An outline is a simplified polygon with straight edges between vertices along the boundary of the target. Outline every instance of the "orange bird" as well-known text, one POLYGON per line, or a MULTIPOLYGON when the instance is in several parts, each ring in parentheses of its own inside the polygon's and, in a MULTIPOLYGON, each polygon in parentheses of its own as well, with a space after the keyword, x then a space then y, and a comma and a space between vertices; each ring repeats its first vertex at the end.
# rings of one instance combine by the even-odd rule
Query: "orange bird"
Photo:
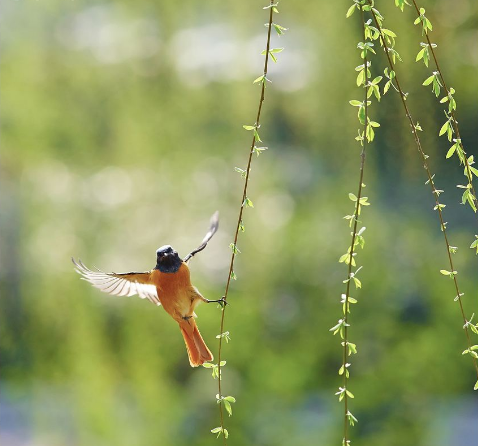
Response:
POLYGON ((211 218, 210 227, 200 246, 181 259, 176 251, 169 245, 161 246, 156 252, 157 259, 155 268, 150 271, 142 272, 116 273, 106 273, 100 270, 94 271, 87 268, 80 260, 76 261, 72 259, 78 273, 87 281, 104 292, 118 296, 131 296, 137 294, 141 298, 146 298, 158 306, 162 305, 166 311, 179 324, 187 349, 190 365, 195 368, 205 362, 213 360, 213 355, 205 343, 193 318, 197 317, 194 311, 196 306, 201 302, 209 303, 214 302, 225 304, 224 298, 216 300, 209 300, 203 297, 190 280, 190 271, 187 263, 195 254, 203 250, 216 232, 218 227, 218 211, 211 218))

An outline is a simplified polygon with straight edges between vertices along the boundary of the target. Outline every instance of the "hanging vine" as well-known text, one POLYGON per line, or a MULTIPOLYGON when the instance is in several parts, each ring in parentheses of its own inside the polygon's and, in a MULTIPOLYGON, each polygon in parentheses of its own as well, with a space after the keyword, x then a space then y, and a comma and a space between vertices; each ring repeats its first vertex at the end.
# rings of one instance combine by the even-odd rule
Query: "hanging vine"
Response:
POLYGON ((236 280, 237 276, 234 270, 236 256, 241 252, 238 247, 239 232, 245 232, 245 226, 243 220, 243 213, 245 208, 254 208, 253 202, 248 195, 248 188, 252 161, 254 153, 258 156, 268 148, 256 145, 263 142, 259 133, 261 113, 265 98, 266 84, 271 81, 267 77, 270 58, 277 63, 277 54, 283 51, 283 48, 271 48, 271 33, 273 28, 280 37, 288 29, 273 21, 274 14, 278 14, 278 3, 271 2, 262 9, 268 11, 269 18, 266 24, 267 32, 266 48, 261 53, 264 57, 264 64, 263 73, 252 82, 260 86, 260 95, 255 122, 251 125, 243 125, 244 130, 252 132, 252 139, 249 151, 246 169, 235 167, 235 171, 239 173, 244 180, 244 185, 240 203, 234 239, 230 246, 232 254, 223 298, 225 303, 222 307, 220 325, 220 333, 216 336, 219 340, 217 360, 217 364, 205 363, 204 367, 212 369, 212 377, 218 380, 218 391, 216 398, 219 407, 220 425, 210 431, 218 436, 222 436, 226 446, 229 433, 225 426, 225 411, 232 417, 232 404, 236 402, 233 396, 223 394, 222 383, 222 368, 226 365, 226 361, 222 359, 223 342, 228 343, 230 339, 229 332, 224 330, 228 293, 230 288, 231 280, 236 280))

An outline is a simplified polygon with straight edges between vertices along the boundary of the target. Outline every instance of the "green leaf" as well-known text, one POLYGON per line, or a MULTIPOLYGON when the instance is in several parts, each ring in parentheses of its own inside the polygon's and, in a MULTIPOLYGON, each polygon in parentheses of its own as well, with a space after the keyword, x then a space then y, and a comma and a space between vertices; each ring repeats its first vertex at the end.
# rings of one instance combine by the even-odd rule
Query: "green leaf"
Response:
POLYGON ((365 124, 365 107, 363 106, 362 105, 359 109, 358 113, 358 117, 359 121, 362 125, 365 124))
POLYGON ((256 128, 253 129, 255 139, 260 142, 262 142, 262 141, 256 128))
POLYGON ((246 197, 243 203, 243 207, 249 207, 253 208, 254 206, 252 201, 247 197, 246 197))
POLYGON ((416 60, 417 62, 423 58, 425 50, 426 50, 426 48, 422 48, 418 53, 416 57, 416 60))
POLYGON ((360 71, 357 77, 356 82, 357 86, 360 86, 364 84, 365 82, 365 70, 361 71, 360 71))
POLYGON ((426 79, 423 83, 422 85, 427 86, 431 84, 432 83, 435 76, 433 75, 432 75, 426 79))
POLYGON ((450 271, 444 270, 440 270, 440 273, 451 278, 453 278, 459 273, 456 271, 450 271))
POLYGON ((256 129, 256 126, 247 125, 243 125, 243 128, 246 130, 251 131, 256 129))
POLYGON ((388 29, 384 28, 382 28, 382 32, 386 35, 390 36, 391 37, 396 38, 397 36, 394 32, 388 29))
POLYGON ((430 30, 434 30, 433 29, 432 25, 429 19, 425 17, 424 18, 425 22, 425 26, 430 30))
POLYGON ((442 126, 439 132, 439 136, 441 136, 447 132, 448 128, 449 124, 450 126, 450 121, 446 121, 442 126))
POLYGON ((222 401, 227 412, 229 416, 232 416, 232 408, 230 402, 224 399, 222 401))
POLYGON ((354 13, 356 6, 355 2, 353 5, 348 8, 350 9, 348 9, 346 14, 346 18, 348 18, 354 13))
POLYGON ((349 253, 345 253, 347 254, 343 254, 339 259, 339 263, 341 263, 345 262, 349 259, 350 255, 349 253))
POLYGON ((368 201, 368 197, 361 197, 359 201, 360 205, 364 206, 368 206, 371 204, 368 201))
POLYGON ((439 81, 438 77, 435 75, 434 74, 433 80, 433 84, 432 89, 436 96, 437 97, 439 96, 441 87, 441 83, 439 81))
POLYGON ((358 422, 357 418, 349 411, 348 410, 346 415, 348 419, 351 426, 355 426, 353 425, 358 422))
POLYGON ((235 166, 234 170, 239 173, 240 173, 243 178, 246 178, 247 174, 246 170, 236 167, 235 166))
POLYGON ((214 433, 222 432, 222 427, 217 427, 213 429, 212 428, 211 432, 214 433))
POLYGON ((362 287, 361 282, 359 279, 354 276, 353 278, 356 288, 360 288, 362 287))
POLYGON ((265 75, 264 74, 260 76, 253 81, 253 84, 257 83, 264 82, 265 78, 265 75))
MULTIPOLYGON (((217 339, 224 338, 227 344, 229 342, 231 338, 230 337, 229 331, 227 331, 221 334, 217 335, 216 336, 217 339)), ((226 361, 221 361, 221 367, 223 367, 226 363, 226 361)))
MULTIPOLYGON (((277 62, 277 57, 276 59, 275 54, 282 52, 285 49, 283 48, 274 48, 269 50, 269 54, 273 61, 276 62, 277 62)), ((261 55, 265 55, 266 54, 266 50, 263 50, 261 53, 261 55)))
POLYGON ((478 235, 475 235, 476 239, 470 246, 471 249, 476 249, 476 254, 478 254, 478 235))
POLYGON ((383 94, 386 94, 388 91, 391 85, 391 81, 387 81, 385 85, 384 86, 383 94))
POLYGON ((447 159, 451 157, 453 155, 457 148, 457 143, 456 143, 451 147, 450 148, 447 153, 446 156, 447 159))
POLYGON ((234 243, 231 243, 229 246, 234 254, 236 254, 241 253, 241 252, 234 243))
POLYGON ((254 154, 255 152, 258 157, 259 157, 260 154, 266 150, 268 150, 268 147, 254 147, 253 150, 254 154))
POLYGON ((288 28, 283 27, 277 24, 274 23, 272 24, 274 28, 279 36, 283 35, 285 31, 288 31, 288 28))
POLYGON ((357 351, 356 344, 348 342, 349 354, 348 352, 349 357, 351 354, 357 354, 357 351))
POLYGON ((478 359, 478 354, 474 351, 473 347, 477 347, 478 349, 478 346, 474 346, 470 348, 463 351, 462 354, 462 355, 469 354, 473 357, 477 359, 478 359))

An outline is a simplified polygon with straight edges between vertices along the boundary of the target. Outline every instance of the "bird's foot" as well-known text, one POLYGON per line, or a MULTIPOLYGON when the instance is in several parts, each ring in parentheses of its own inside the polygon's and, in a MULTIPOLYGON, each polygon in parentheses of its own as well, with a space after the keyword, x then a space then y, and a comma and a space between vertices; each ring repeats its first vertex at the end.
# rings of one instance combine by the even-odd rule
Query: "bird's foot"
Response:
POLYGON ((224 307, 229 304, 228 303, 225 298, 225 296, 224 295, 221 299, 215 300, 208 300, 208 303, 217 303, 222 307, 224 307))

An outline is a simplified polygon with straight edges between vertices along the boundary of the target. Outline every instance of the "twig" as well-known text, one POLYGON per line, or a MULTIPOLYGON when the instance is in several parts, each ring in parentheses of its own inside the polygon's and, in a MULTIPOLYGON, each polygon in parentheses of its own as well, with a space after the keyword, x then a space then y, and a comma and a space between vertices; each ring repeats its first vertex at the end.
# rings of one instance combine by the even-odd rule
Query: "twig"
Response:
MULTIPOLYGON (((265 97, 265 89, 267 80, 268 66, 270 51, 271 32, 273 27, 273 15, 276 9, 275 3, 271 0, 269 6, 263 9, 269 9, 269 16, 266 48, 262 82, 260 97, 252 139, 245 176, 244 188, 243 190, 233 244, 228 276, 223 298, 225 303, 222 307, 220 329, 218 352, 218 397, 223 398, 221 383, 221 362, 225 314, 227 303, 227 298, 231 280, 234 274, 234 263, 238 252, 237 245, 238 235, 240 230, 243 226, 242 218, 247 199, 247 190, 249 182, 251 164, 256 142, 258 138, 258 134, 257 130, 260 126, 260 120, 262 107, 265 97)), ((221 430, 225 446, 227 444, 227 434, 225 434, 223 404, 219 404, 221 430)))
MULTIPOLYGON (((458 141, 460 146, 463 153, 464 163, 466 168, 468 180, 470 186, 473 194, 473 201, 478 209, 478 198, 476 194, 475 189, 473 185, 472 175, 469 164, 460 134, 457 120, 453 109, 450 109, 450 114, 452 118, 452 124, 458 141)), ((427 41, 429 50, 430 50, 438 73, 440 77, 441 82, 445 90, 448 97, 450 97, 450 92, 448 88, 437 58, 435 53, 434 46, 431 41, 429 37, 428 32, 425 32, 425 36, 427 41)), ((415 0, 412 0, 414 6, 419 17, 420 15, 420 11, 415 0)))
MULTIPOLYGON (((389 54, 390 49, 386 42, 381 25, 377 19, 376 13, 370 1, 368 0, 373 18, 380 35, 380 39, 383 47, 391 70, 395 71, 395 78, 396 87, 398 91, 407 117, 409 121, 418 151, 422 159, 423 163, 433 195, 434 195, 436 204, 435 208, 438 212, 441 228, 445 241, 450 268, 456 292, 456 298, 459 303, 460 309, 464 324, 464 329, 469 350, 472 345, 468 327, 469 323, 466 318, 461 298, 462 294, 460 292, 451 254, 451 246, 448 240, 448 236, 446 230, 446 224, 443 219, 442 210, 444 206, 440 202, 438 197, 440 192, 436 189, 430 169, 427 160, 428 156, 424 153, 418 133, 417 128, 412 118, 406 102, 406 96, 402 89, 391 58, 389 54)), ((472 355, 473 364, 478 378, 478 364, 476 358, 472 355)))

